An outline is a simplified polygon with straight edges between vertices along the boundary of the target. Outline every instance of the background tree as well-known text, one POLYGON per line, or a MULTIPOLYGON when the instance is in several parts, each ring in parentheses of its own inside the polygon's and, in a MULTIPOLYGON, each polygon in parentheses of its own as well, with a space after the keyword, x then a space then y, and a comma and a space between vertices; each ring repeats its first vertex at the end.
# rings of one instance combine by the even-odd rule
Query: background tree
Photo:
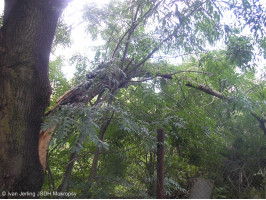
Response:
POLYGON ((259 17, 263 9, 258 1, 230 1, 226 2, 214 1, 129 1, 113 1, 105 7, 86 6, 83 20, 88 24, 88 32, 94 37, 101 37, 106 43, 96 49, 95 59, 91 61, 92 70, 87 74, 87 69, 90 60, 79 53, 72 58, 72 63, 77 65, 77 72, 72 82, 73 87, 61 96, 52 108, 47 111, 41 134, 51 132, 52 139, 48 156, 49 160, 48 173, 44 188, 53 191, 74 191, 81 197, 88 198, 135 197, 144 198, 155 197, 156 172, 155 168, 156 134, 156 128, 164 128, 166 134, 165 193, 166 197, 187 197, 194 179, 200 177, 215 180, 214 197, 248 197, 262 192, 263 167, 264 143, 258 143, 265 136, 264 83, 255 77, 255 67, 256 49, 264 50, 264 21, 259 17), (234 11, 234 15, 244 20, 238 25, 222 22, 222 13, 234 11), (220 51, 208 51, 208 47, 222 42, 225 47, 220 51), (242 31, 244 27, 254 30, 254 25, 256 30, 253 35, 247 36, 242 31), (247 126, 239 126, 243 119, 254 124, 247 126), (184 57, 183 64, 177 64, 177 57, 184 57), (242 147, 249 143, 251 151, 246 151, 242 147), (248 134, 257 139, 250 143, 248 134), (239 187, 228 189, 228 184, 237 185, 239 187), (256 164, 253 158, 257 151, 256 164), (251 162, 252 169, 246 168, 251 162), (251 21, 247 17, 252 12, 251 21), (242 128, 237 132, 236 125, 242 128), (251 160, 248 164, 244 160, 251 160), (221 169, 224 173, 216 169, 221 169))

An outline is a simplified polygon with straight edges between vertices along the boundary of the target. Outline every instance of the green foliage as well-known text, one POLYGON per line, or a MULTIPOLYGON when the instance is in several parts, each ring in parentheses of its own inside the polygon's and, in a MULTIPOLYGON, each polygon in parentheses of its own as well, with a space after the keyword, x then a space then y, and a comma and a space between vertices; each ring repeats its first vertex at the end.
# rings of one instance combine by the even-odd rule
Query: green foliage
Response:
POLYGON ((71 33, 69 29, 69 28, 65 22, 62 19, 58 22, 55 34, 55 37, 53 43, 53 51, 55 50, 58 45, 60 45, 64 47, 70 47, 71 43, 70 37, 71 33))
MULTIPOLYGON (((165 198, 187 198, 194 178, 200 177, 214 180, 213 198, 249 198, 262 193, 265 176, 265 135, 259 127, 259 121, 251 113, 263 119, 265 111, 265 82, 256 78, 255 67, 257 41, 263 51, 265 44, 262 34, 263 19, 259 17, 263 10, 258 1, 231 1, 222 3, 218 1, 134 1, 113 1, 102 8, 90 5, 85 8, 84 18, 88 27, 88 31, 93 38, 101 37, 105 42, 104 46, 97 47, 95 57, 92 62, 83 55, 77 54, 70 59, 71 63, 76 65, 77 70, 71 84, 78 85, 89 78, 98 83, 102 83, 106 89, 103 94, 95 97, 90 105, 66 105, 59 108, 46 118, 43 126, 44 130, 56 126, 53 132, 54 137, 49 154, 49 162, 54 179, 55 188, 59 186, 71 153, 78 152, 69 184, 70 190, 76 192, 79 198, 154 198, 156 190, 156 158, 157 140, 156 129, 164 128, 166 134, 165 141, 165 198), (237 16, 245 21, 238 26, 221 23, 222 12, 231 8, 237 16), (88 183, 88 178, 97 147, 101 147, 96 178, 92 183, 88 183), (171 64, 163 56, 178 56, 184 53, 188 55, 181 65, 171 64), (222 40, 227 41, 225 50, 203 51, 209 44, 215 45, 222 40), (113 112, 110 124, 104 134, 104 139, 99 141, 100 128, 105 120, 110 119, 113 112), (250 26, 256 36, 243 36, 242 29, 246 25, 250 26), (88 65, 97 65, 94 76, 88 77, 88 65), (209 92, 204 92, 203 87, 218 93, 225 98, 217 98, 209 92), (103 101, 95 104, 97 98, 103 101), (251 13, 251 21, 247 18, 251 13), (112 94, 114 87, 117 92, 112 94), (86 192, 90 184, 90 191, 86 192)), ((62 79, 59 68, 55 68, 58 79, 62 79)), ((58 59, 53 65, 61 66, 63 60, 58 59)), ((55 90, 57 96, 67 88, 55 90)), ((51 179, 47 179, 46 186, 51 185, 51 179)), ((62 81, 62 85, 68 85, 62 81)))
POLYGON ((87 80, 86 74, 88 74, 88 65, 89 60, 85 56, 78 53, 74 55, 70 58, 70 62, 73 66, 75 63, 76 69, 76 73, 75 71, 74 77, 71 81, 71 85, 74 86, 75 86, 87 80))
POLYGON ((50 101, 50 107, 54 106, 56 102, 57 98, 58 98, 62 95, 69 89, 70 89, 70 85, 67 80, 63 72, 62 71, 63 62, 64 62, 62 57, 57 57, 55 60, 50 62, 49 65, 49 78, 52 89, 52 93, 50 101))
POLYGON ((221 13, 219 4, 215 4, 210 1, 202 3, 198 1, 193 1, 189 2, 183 1, 180 2, 172 1, 167 2, 163 1, 123 1, 115 0, 102 7, 98 7, 94 4, 86 6, 86 11, 84 15, 84 19, 87 23, 88 31, 93 38, 100 37, 106 41, 105 45, 98 47, 96 53, 96 57, 98 61, 104 61, 120 59, 124 56, 129 60, 134 58, 134 62, 138 63, 150 56, 151 51, 157 52, 160 49, 163 53, 177 55, 184 53, 198 51, 202 51, 207 42, 213 44, 218 41, 223 33, 222 27, 220 24, 221 13))
MULTIPOLYGON (((113 105, 100 107, 74 106, 63 106, 50 117, 46 123, 47 128, 57 125, 53 149, 50 159, 58 160, 59 156, 61 161, 56 163, 49 161, 56 166, 60 163, 66 162, 70 152, 78 151, 81 156, 74 167, 70 184, 71 189, 77 192, 80 197, 87 198, 84 192, 88 186, 85 179, 89 173, 89 167, 93 157, 93 151, 98 143, 97 132, 107 109, 114 110, 114 115, 111 124, 106 133, 105 141, 109 148, 102 148, 96 182, 92 186, 89 196, 93 198, 145 198, 154 197, 156 181, 156 127, 164 127, 166 132, 165 183, 165 194, 169 197, 187 197, 192 181, 195 177, 201 176, 215 180, 214 197, 220 198, 229 197, 248 197, 254 190, 261 191, 262 183, 261 175, 255 175, 262 171, 264 150, 264 144, 261 139, 262 135, 253 117, 244 109, 248 108, 252 109, 261 105, 263 98, 264 91, 262 86, 253 88, 254 75, 247 72, 241 75, 235 72, 236 66, 227 59, 226 52, 211 52, 201 56, 199 60, 192 58, 190 62, 181 66, 169 66, 171 71, 187 69, 203 73, 190 73, 186 72, 181 75, 177 74, 172 81, 159 79, 153 81, 135 84, 125 89, 120 90, 113 105), (185 87, 181 78, 184 77, 206 83, 215 89, 219 89, 227 95, 234 97, 236 106, 230 102, 218 100, 199 91, 185 87), (248 176, 249 188, 245 187, 247 182, 232 182, 232 171, 248 176), (240 184, 240 190, 236 190, 229 184, 240 184), (231 93, 232 88, 237 88, 238 94, 231 93), (78 134, 81 140, 76 150, 78 134), (226 79, 228 85, 222 85, 221 81, 226 79), (209 71, 209 75, 202 72, 209 71), (242 171, 236 171, 240 167, 242 171), (250 89, 249 93, 244 92, 250 89)), ((61 167, 53 167, 52 171, 59 181, 64 169, 61 163, 61 167)), ((57 186, 60 181, 55 182, 57 186)))
POLYGON ((59 147, 66 144, 68 142, 74 140, 71 144, 71 148, 74 147, 77 140, 77 134, 84 140, 89 136, 93 142, 98 143, 95 129, 98 127, 94 121, 92 117, 97 114, 89 108, 81 105, 73 106, 62 106, 56 110, 52 116, 45 118, 44 124, 42 129, 45 131, 53 127, 57 127, 53 132, 54 134, 53 139, 53 143, 59 147))
POLYGON ((227 55, 229 59, 230 60, 243 70, 247 69, 245 68, 250 68, 250 63, 248 63, 252 60, 253 54, 253 47, 250 41, 250 39, 244 36, 240 37, 239 37, 234 36, 229 38, 229 41, 227 49, 227 55))
POLYGON ((264 59, 266 59, 266 37, 264 37, 264 38, 259 40, 260 48, 263 55, 264 59))
POLYGON ((253 1, 249 0, 243 0, 241 1, 228 1, 232 4, 230 6, 239 20, 241 20, 242 26, 243 27, 248 26, 249 29, 253 32, 256 39, 264 36, 265 34, 265 30, 266 24, 265 20, 266 16, 265 11, 265 5, 260 2, 262 1, 256 0, 253 1))

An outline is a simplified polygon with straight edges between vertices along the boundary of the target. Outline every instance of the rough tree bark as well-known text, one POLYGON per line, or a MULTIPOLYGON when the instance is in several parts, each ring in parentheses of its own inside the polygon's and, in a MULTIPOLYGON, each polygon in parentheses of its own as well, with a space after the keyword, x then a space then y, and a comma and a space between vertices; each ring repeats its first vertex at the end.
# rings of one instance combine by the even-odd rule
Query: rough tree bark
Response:
POLYGON ((158 199, 164 199, 164 138, 165 132, 164 134, 164 129, 157 129, 157 138, 158 142, 157 149, 157 180, 156 197, 158 199))
POLYGON ((41 119, 47 106, 49 105, 50 89, 48 74, 49 70, 48 66, 51 47, 58 19, 63 9, 66 5, 66 0, 5 0, 4 19, 0 32, 0 144, 1 148, 0 155, 0 190, 11 191, 40 191, 43 181, 43 171, 39 160, 38 151, 38 142, 41 119))

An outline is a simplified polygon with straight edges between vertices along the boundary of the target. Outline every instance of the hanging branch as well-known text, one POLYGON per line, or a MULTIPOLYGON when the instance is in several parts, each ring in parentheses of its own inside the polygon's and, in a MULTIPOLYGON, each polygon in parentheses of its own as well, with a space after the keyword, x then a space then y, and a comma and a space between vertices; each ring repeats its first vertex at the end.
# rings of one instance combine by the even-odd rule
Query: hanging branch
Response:
POLYGON ((194 82, 190 81, 192 82, 189 82, 185 84, 186 86, 194 88, 202 91, 206 93, 216 97, 222 100, 228 99, 228 97, 227 97, 221 93, 217 91, 213 90, 213 89, 206 85, 203 85, 199 83, 197 83, 193 81, 194 82))
MULTIPOLYGON (((186 86, 191 87, 195 89, 199 90, 208 94, 216 97, 222 100, 228 100, 232 101, 232 98, 228 97, 227 97, 223 94, 209 87, 210 86, 200 84, 193 81, 194 82, 189 82, 185 84, 186 86)), ((254 111, 250 110, 249 109, 250 114, 259 122, 260 126, 259 126, 263 132, 264 134, 265 137, 266 135, 266 126, 265 128, 266 119, 263 117, 258 116, 254 111)))
MULTIPOLYGON (((186 86, 189 87, 199 90, 205 93, 216 97, 222 100, 227 100, 230 102, 234 101, 235 100, 230 97, 228 97, 221 93, 213 89, 207 85, 204 85, 196 82, 192 80, 188 80, 188 79, 184 77, 180 78, 186 80, 186 86)), ((137 81, 134 81, 134 82, 138 82, 142 82, 156 78, 160 78, 173 79, 176 74, 186 72, 195 72, 199 73, 196 71, 181 71, 173 73, 169 74, 157 74, 153 77, 149 77, 145 79, 137 81)), ((259 126, 264 133, 264 136, 266 136, 266 128, 265 124, 266 122, 266 118, 258 116, 254 111, 250 110, 249 109, 250 114, 259 122, 260 126, 259 126)), ((128 82, 133 82, 132 80, 128 82)), ((207 72, 203 73, 206 74, 206 73, 207 72)), ((211 73, 210 75, 212 75, 211 73)))

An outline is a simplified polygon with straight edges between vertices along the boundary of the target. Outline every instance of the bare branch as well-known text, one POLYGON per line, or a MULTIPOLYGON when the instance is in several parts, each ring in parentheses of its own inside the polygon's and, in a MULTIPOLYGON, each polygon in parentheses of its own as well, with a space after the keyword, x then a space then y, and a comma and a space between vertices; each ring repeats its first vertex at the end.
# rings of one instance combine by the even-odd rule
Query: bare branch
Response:
MULTIPOLYGON (((132 29, 136 29, 136 28, 149 14, 159 6, 160 2, 158 3, 153 7, 155 8, 151 8, 146 12, 145 12, 143 16, 138 19, 137 22, 135 22, 134 26, 130 27, 123 35, 117 44, 112 56, 113 59, 118 51, 119 47, 120 47, 122 42, 127 35, 132 29)), ((135 18, 137 16, 136 14, 135 18)))
POLYGON ((222 100, 228 99, 227 98, 227 97, 221 93, 217 91, 213 90, 213 89, 206 85, 204 85, 194 82, 189 82, 185 84, 186 86, 194 88, 202 91, 206 93, 216 97, 222 100))
POLYGON ((136 10, 135 17, 134 16, 134 21, 132 23, 132 28, 130 29, 126 43, 125 49, 123 53, 123 56, 120 68, 123 70, 125 61, 129 46, 130 42, 130 39, 136 27, 135 25, 137 16, 139 11, 140 5, 141 4, 139 4, 136 10))

